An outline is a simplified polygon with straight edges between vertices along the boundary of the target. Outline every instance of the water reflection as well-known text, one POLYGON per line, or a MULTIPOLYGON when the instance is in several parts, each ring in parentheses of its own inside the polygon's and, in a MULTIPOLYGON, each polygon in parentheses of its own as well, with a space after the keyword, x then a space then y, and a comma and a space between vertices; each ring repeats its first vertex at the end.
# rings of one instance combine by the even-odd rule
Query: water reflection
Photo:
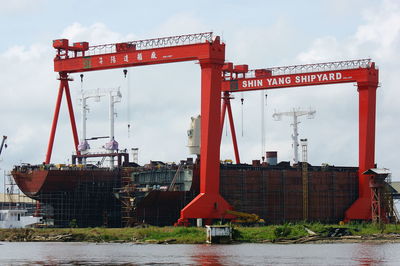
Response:
POLYGON ((59 243, 31 242, 15 243, 1 242, 0 247, 0 265, 137 265, 378 265, 382 264, 389 265, 400 265, 400 243, 380 244, 309 244, 287 245, 265 244, 206 245, 143 245, 107 243, 102 244, 88 243, 59 243))
POLYGON ((385 259, 381 257, 381 252, 376 252, 381 249, 379 247, 377 244, 370 244, 366 243, 355 246, 355 248, 352 260, 359 263, 358 265, 364 266, 375 265, 379 265, 385 262, 385 259))
POLYGON ((225 259, 221 256, 221 253, 222 249, 218 249, 219 245, 208 245, 204 244, 206 245, 198 245, 193 248, 193 253, 191 257, 195 263, 196 261, 196 265, 214 265, 218 266, 223 265, 228 265, 222 261, 225 259))

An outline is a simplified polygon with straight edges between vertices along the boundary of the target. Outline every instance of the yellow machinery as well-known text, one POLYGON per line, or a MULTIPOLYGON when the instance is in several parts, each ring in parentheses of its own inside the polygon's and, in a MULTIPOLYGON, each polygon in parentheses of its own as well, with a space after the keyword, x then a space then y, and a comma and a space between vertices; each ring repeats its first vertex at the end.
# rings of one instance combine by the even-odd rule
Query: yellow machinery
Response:
POLYGON ((264 224, 265 222, 265 220, 261 218, 256 214, 253 214, 242 212, 230 210, 227 210, 226 213, 229 214, 236 216, 236 219, 233 220, 234 223, 243 224, 264 224))

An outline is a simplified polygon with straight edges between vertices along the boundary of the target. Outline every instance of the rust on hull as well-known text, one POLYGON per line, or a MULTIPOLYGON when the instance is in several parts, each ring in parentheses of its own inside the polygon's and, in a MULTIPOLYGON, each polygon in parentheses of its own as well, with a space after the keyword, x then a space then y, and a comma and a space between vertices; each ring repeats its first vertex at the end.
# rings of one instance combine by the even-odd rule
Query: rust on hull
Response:
MULTIPOLYGON (((20 189, 28 196, 50 206, 50 215, 55 221, 57 227, 68 227, 71 221, 76 220, 79 227, 107 226, 118 227, 145 222, 154 225, 172 225, 179 217, 181 209, 199 193, 199 162, 193 163, 181 161, 186 167, 156 163, 152 166, 136 167, 119 167, 113 170, 105 168, 80 169, 76 168, 44 169, 40 167, 16 168, 12 173, 20 189), (165 188, 176 181, 181 183, 172 190, 165 188), (180 180, 171 181, 178 171, 182 171, 180 180), (192 185, 188 187, 187 177, 192 185), (119 190, 121 198, 116 197, 119 190)), ((276 166, 237 164, 221 164, 220 193, 237 211, 255 213, 269 223, 295 222, 303 220, 303 192, 301 167, 294 167, 284 163, 276 166)), ((344 212, 358 197, 358 167, 310 166, 308 170, 309 175, 308 186, 309 221, 338 222, 344 218, 344 212)))

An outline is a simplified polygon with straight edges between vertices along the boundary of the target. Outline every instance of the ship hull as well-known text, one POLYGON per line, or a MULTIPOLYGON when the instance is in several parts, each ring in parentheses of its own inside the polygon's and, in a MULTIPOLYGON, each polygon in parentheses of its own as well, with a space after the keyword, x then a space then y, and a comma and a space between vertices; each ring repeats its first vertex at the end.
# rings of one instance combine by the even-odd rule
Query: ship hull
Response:
MULTIPOLYGON (((329 166, 325 167, 313 166, 308 166, 308 210, 307 217, 304 217, 303 206, 304 194, 302 181, 303 179, 301 167, 293 167, 287 164, 275 166, 260 166, 227 164, 229 165, 221 165, 220 176, 220 192, 223 198, 237 211, 256 214, 270 224, 279 224, 287 222, 296 222, 305 220, 329 223, 336 223, 344 219, 344 213, 358 197, 358 167, 335 167, 329 166)), ((163 226, 170 225, 180 217, 180 210, 199 193, 199 166, 194 164, 192 187, 190 191, 180 191, 173 195, 168 191, 154 191, 144 198, 141 204, 138 204, 136 212, 137 221, 163 226)), ((162 184, 164 177, 155 178, 158 169, 154 170, 149 169, 142 172, 142 180, 151 180, 150 186, 162 184)), ((142 181, 141 186, 146 185, 142 181)))
POLYGON ((56 169, 52 170, 44 170, 39 168, 37 169, 13 170, 11 173, 15 181, 22 192, 28 196, 34 198, 34 199, 44 193, 49 193, 61 191, 67 192, 72 191, 83 182, 112 182, 119 177, 119 173, 118 169, 111 170, 106 168, 74 170, 60 170, 56 169))
MULTIPOLYGON (((220 184, 220 194, 238 211, 257 214, 266 221, 274 224, 301 221, 306 218, 311 221, 332 222, 341 221, 344 217, 344 211, 358 198, 358 167, 323 167, 309 166, 308 173, 308 216, 304 217, 303 207, 304 197, 301 167, 296 168, 289 165, 267 166, 256 166, 255 165, 221 165, 220 184)), ((125 187, 121 182, 121 170, 96 169, 76 170, 37 170, 12 172, 16 182, 22 191, 31 198, 38 200, 43 204, 49 206, 50 210, 44 210, 45 206, 41 207, 43 211, 52 215, 56 227, 68 227, 75 222, 80 227, 108 226, 113 227, 124 226, 124 217, 131 218, 114 195, 115 188, 125 187)), ((155 225, 172 225, 179 217, 181 209, 199 193, 199 164, 191 165, 192 173, 192 185, 190 191, 169 191, 153 190, 140 200, 134 210, 134 221, 147 223, 155 225)), ((169 170, 169 176, 174 176, 176 168, 165 170, 165 174, 160 175, 159 166, 152 169, 145 168, 132 170, 140 175, 125 174, 122 167, 122 174, 129 184, 138 187, 159 187, 172 182, 165 178, 169 170)))
POLYGON ((38 168, 36 169, 20 169, 12 171, 14 179, 21 191, 29 197, 39 202, 36 212, 37 214, 53 221, 55 227, 93 227, 97 226, 116 227, 121 227, 121 208, 120 203, 114 196, 113 192, 114 188, 120 187, 121 181, 119 169, 86 169, 46 170, 38 168))

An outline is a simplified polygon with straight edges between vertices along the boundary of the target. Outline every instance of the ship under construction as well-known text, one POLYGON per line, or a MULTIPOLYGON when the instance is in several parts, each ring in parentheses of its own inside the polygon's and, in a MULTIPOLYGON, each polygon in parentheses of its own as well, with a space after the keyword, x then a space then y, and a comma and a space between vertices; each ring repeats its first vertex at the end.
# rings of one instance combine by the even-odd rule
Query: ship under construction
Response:
MULTIPOLYGON (((379 79, 375 63, 367 59, 249 70, 248 65, 236 65, 225 61, 225 45, 220 38, 209 33, 202 33, 104 45, 90 46, 86 41, 70 45, 67 39, 54 40, 53 45, 57 52, 54 61, 54 70, 59 73, 60 84, 45 162, 39 165, 15 165, 12 174, 19 188, 28 196, 37 200, 36 212, 57 227, 68 227, 72 225, 81 227, 106 226, 110 227, 131 226, 142 223, 157 225, 190 225, 199 220, 209 224, 216 220, 235 221, 238 212, 255 214, 268 223, 279 223, 302 220, 332 222, 358 220, 380 222, 389 222, 395 219, 393 203, 387 182, 389 171, 375 168, 375 133, 376 91, 379 79), (82 135, 79 141, 69 86, 69 74, 108 69, 123 68, 125 77, 129 67, 177 62, 196 61, 200 63, 201 73, 201 116, 192 119, 192 126, 188 132, 190 152, 198 156, 170 164, 154 161, 142 166, 130 160, 127 151, 120 151, 114 137, 113 124, 114 115, 113 106, 121 96, 117 90, 99 92, 110 96, 110 129, 109 142, 105 145, 106 153, 91 153, 85 131, 86 125, 82 125, 82 135), (355 167, 313 166, 307 162, 307 146, 302 144, 302 160, 295 159, 294 163, 277 161, 277 152, 266 152, 261 160, 253 160, 251 164, 241 163, 239 154, 231 105, 232 95, 238 92, 341 83, 357 83, 359 99, 359 165, 355 167), (61 102, 64 92, 67 100, 75 148, 75 152, 69 165, 51 163, 51 156, 61 102), (226 114, 230 125, 235 161, 220 161, 220 146, 222 130, 226 114), (107 158, 110 164, 107 168, 100 164, 89 164, 87 160, 94 157, 107 158)), ((99 96, 91 93, 82 96, 83 116, 85 122, 85 99, 99 96)), ((297 154, 297 142, 294 146, 297 154)))

